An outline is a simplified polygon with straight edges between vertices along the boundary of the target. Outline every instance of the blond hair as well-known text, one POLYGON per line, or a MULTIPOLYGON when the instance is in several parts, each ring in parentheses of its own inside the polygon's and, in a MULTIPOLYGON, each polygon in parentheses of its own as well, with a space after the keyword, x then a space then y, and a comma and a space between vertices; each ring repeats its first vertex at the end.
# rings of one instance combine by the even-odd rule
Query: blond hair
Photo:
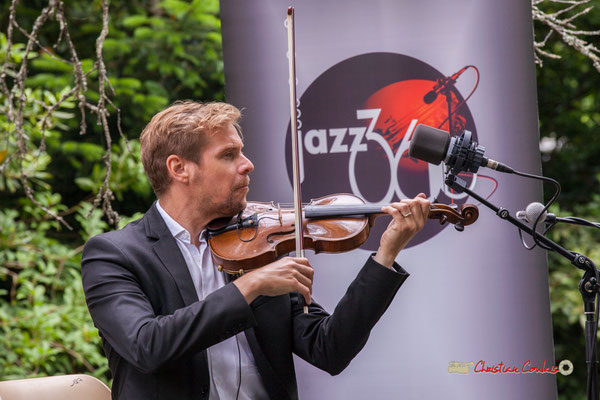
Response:
POLYGON ((166 164, 167 158, 171 155, 175 155, 199 164, 202 148, 206 143, 207 137, 232 124, 241 135, 239 121, 242 113, 234 106, 226 103, 218 102, 203 103, 187 100, 176 102, 164 110, 156 114, 147 125, 140 135, 141 152, 141 161, 155 193, 159 197, 166 191, 170 183, 170 178, 166 164))

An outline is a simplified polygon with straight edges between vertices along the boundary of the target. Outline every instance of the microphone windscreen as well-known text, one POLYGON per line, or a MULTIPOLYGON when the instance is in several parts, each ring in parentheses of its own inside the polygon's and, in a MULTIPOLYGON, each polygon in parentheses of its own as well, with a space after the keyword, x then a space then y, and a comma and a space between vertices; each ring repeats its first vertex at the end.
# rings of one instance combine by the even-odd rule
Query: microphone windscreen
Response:
POLYGON ((434 90, 430 91, 424 96, 424 101, 426 104, 430 104, 434 102, 438 96, 438 95, 434 90))
POLYGON ((539 222, 542 223, 546 220, 547 216, 547 212, 543 212, 543 210, 545 207, 544 205, 538 202, 533 202, 528 205, 525 210, 526 218, 529 223, 534 223, 538 216, 543 213, 543 214, 539 222))
POLYGON ((412 157, 432 164, 439 165, 446 157, 450 141, 451 140, 447 132, 426 125, 420 124, 415 129, 409 147, 409 155, 412 157))

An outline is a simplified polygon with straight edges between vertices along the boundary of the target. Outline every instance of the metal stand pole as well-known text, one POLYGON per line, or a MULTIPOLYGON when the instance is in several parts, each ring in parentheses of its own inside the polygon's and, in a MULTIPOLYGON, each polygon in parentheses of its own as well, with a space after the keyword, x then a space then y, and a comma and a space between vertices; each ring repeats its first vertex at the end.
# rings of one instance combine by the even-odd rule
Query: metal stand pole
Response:
POLYGON ((534 237, 546 247, 558 253, 567 259, 576 267, 585 271, 579 285, 579 289, 582 295, 584 304, 584 310, 586 317, 585 331, 587 376, 587 400, 598 400, 597 371, 598 362, 597 355, 596 308, 594 302, 597 298, 599 287, 598 281, 599 271, 588 257, 565 249, 556 243, 535 231, 510 215, 508 210, 494 205, 469 189, 465 181, 457 176, 450 173, 446 176, 445 183, 458 193, 466 193, 495 212, 500 218, 506 220, 520 229, 534 237))

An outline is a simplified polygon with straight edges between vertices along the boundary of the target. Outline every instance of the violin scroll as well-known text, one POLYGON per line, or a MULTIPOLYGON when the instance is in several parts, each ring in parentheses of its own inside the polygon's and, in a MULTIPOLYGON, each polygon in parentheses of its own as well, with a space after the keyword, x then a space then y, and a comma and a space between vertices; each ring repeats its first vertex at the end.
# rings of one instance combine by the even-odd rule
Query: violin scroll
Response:
POLYGON ((445 204, 433 203, 430 208, 429 219, 439 219, 441 226, 447 222, 455 225, 455 228, 459 231, 463 231, 465 226, 473 224, 478 219, 479 213, 477 206, 470 204, 462 204, 459 209, 445 204))

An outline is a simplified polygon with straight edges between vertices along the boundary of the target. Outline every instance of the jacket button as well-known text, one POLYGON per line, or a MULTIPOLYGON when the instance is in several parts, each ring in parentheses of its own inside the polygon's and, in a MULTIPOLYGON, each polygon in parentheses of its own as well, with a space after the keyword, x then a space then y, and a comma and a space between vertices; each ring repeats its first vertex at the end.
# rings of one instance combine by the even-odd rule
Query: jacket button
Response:
POLYGON ((208 387, 204 386, 202 386, 200 390, 201 392, 201 394, 206 394, 208 391, 208 387))

